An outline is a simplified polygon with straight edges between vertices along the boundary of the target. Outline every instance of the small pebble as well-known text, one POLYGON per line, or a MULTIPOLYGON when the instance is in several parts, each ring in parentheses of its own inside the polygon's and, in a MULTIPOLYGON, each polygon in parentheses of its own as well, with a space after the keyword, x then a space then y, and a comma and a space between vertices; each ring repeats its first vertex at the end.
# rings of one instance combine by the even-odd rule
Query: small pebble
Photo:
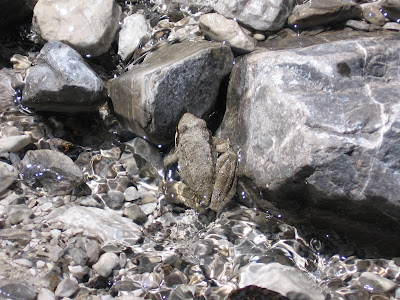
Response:
POLYGON ((40 269, 44 267, 46 264, 43 260, 38 260, 36 263, 36 267, 40 269))
POLYGON ((254 39, 258 41, 264 41, 266 38, 267 37, 263 34, 259 33, 255 33, 253 36, 254 39))
POLYGON ((24 267, 31 268, 32 266, 32 262, 27 259, 23 259, 23 258, 21 259, 15 259, 14 262, 15 263, 19 265, 24 267))
POLYGON ((97 263, 95 263, 92 267, 95 272, 104 277, 108 277, 111 273, 114 268, 119 264, 119 260, 118 256, 114 253, 103 253, 105 254, 101 255, 97 263))
POLYGON ((73 295, 79 288, 78 282, 69 278, 65 278, 59 283, 55 291, 55 295, 58 297, 69 297, 73 295))
POLYGON ((54 294, 49 289, 43 288, 39 291, 37 298, 37 300, 56 300, 56 298, 54 294))
POLYGON ((125 199, 127 201, 131 201, 135 200, 139 198, 139 194, 137 188, 133 186, 131 186, 126 189, 124 193, 125 199))

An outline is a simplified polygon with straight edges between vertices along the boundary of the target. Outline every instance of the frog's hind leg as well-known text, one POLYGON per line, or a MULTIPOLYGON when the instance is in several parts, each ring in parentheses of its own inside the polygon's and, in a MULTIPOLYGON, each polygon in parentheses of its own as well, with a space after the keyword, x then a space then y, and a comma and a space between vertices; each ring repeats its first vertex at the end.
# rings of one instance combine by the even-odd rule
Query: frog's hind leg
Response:
POLYGON ((218 212, 232 199, 236 192, 237 178, 237 155, 232 151, 227 151, 218 157, 216 164, 216 175, 214 187, 209 208, 217 212, 218 212))

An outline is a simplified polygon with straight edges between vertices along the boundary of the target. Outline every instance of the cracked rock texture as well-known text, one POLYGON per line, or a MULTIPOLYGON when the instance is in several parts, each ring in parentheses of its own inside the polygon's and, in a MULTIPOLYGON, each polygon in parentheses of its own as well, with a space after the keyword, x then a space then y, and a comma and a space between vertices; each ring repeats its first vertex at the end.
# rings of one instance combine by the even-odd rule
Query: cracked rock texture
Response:
MULTIPOLYGON (((399 49, 400 39, 390 35, 373 38, 366 38, 328 43, 300 49, 273 51, 260 51, 243 57, 233 68, 228 93, 227 110, 221 128, 221 135, 240 147, 242 156, 239 166, 239 176, 253 180, 255 185, 266 192, 268 200, 278 204, 295 203, 301 207, 304 200, 321 209, 338 211, 340 216, 344 209, 356 219, 373 219, 385 215, 380 224, 390 220, 397 222, 400 220, 400 149, 399 145, 400 135, 400 84, 398 75, 400 70, 399 49), (352 213, 352 207, 358 207, 357 213, 352 213)), ((261 200, 261 207, 266 201, 261 200)))
POLYGON ((113 102, 115 112, 126 121, 126 126, 138 135, 146 136, 152 143, 165 144, 173 141, 177 124, 184 113, 189 112, 199 117, 205 117, 211 110, 216 103, 221 81, 228 75, 232 67, 233 55, 230 47, 216 42, 200 41, 196 42, 186 42, 165 46, 147 56, 144 62, 111 81, 108 87, 110 96, 113 102))

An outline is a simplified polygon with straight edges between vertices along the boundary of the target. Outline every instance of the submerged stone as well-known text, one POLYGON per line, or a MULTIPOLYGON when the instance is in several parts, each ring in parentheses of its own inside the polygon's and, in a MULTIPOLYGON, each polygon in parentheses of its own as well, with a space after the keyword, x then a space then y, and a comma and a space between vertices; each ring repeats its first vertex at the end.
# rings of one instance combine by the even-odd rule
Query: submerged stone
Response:
MULTIPOLYGON (((55 222, 61 222, 67 226, 78 227, 94 235, 104 242, 109 241, 115 241, 121 244, 133 245, 140 239, 142 235, 140 226, 132 222, 130 219, 122 217, 113 212, 113 211, 90 207, 73 206, 60 214, 60 215, 50 219, 55 222)), ((92 260, 94 255, 88 253, 90 261, 92 260)))
POLYGON ((83 175, 80 169, 74 163, 72 159, 60 152, 45 149, 43 150, 29 150, 21 161, 21 167, 20 167, 24 183, 33 188, 43 188, 53 195, 65 195, 69 193, 83 182, 83 175))

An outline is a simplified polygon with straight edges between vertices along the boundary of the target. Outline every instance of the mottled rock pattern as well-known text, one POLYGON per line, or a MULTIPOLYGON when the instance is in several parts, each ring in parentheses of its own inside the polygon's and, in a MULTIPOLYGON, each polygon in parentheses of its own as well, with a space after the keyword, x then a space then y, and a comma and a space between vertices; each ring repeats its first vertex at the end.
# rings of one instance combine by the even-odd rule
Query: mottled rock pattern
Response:
POLYGON ((60 152, 49 150, 28 150, 23 159, 22 159, 20 168, 24 182, 32 188, 41 187, 48 191, 50 194, 57 195, 65 195, 69 193, 83 182, 83 175, 81 171, 74 163, 72 159, 60 152))
POLYGON ((224 41, 228 42, 231 47, 235 50, 241 52, 252 52, 255 48, 255 43, 254 39, 247 34, 245 32, 239 25, 236 21, 230 20, 219 14, 215 13, 202 15, 199 19, 200 28, 205 36, 209 39, 222 42, 224 41))
POLYGON ((288 19, 288 24, 302 28, 311 27, 333 23, 337 23, 351 19, 353 19, 361 16, 362 10, 358 4, 342 0, 319 0, 317 1, 310 1, 304 4, 295 6, 292 14, 288 19))
POLYGON ((248 55, 235 65, 232 73, 228 94, 227 110, 221 127, 223 137, 229 137, 231 142, 240 147, 242 156, 239 166, 239 175, 253 180, 255 185, 266 192, 265 197, 278 204, 290 202, 289 206, 304 207, 304 200, 311 205, 349 215, 354 219, 363 220, 371 224, 375 222, 388 228, 400 220, 400 207, 399 196, 400 188, 398 156, 398 147, 400 119, 399 108, 400 85, 397 75, 400 67, 398 50, 400 42, 396 36, 389 35, 376 38, 367 38, 323 44, 300 49, 276 51, 263 51, 248 55), (383 224, 380 213, 385 214, 386 225, 383 224))
POLYGON ((98 76, 84 61, 80 54, 67 45, 57 41, 49 41, 41 50, 36 60, 36 65, 29 69, 26 79, 26 84, 23 90, 22 104, 28 107, 43 111, 70 112, 75 112, 92 111, 97 109, 98 105, 104 102, 106 97, 103 82, 98 76))
POLYGON ((213 6, 214 10, 220 14, 228 18, 235 19, 240 23, 241 23, 256 30, 271 31, 275 31, 281 29, 285 24, 292 11, 294 4, 294 0, 251 0, 247 1, 231 0, 218 0, 213 6))
POLYGON ((186 42, 165 46, 147 56, 144 62, 110 82, 109 87, 109 93, 114 105, 115 112, 125 120, 129 129, 141 136, 146 136, 149 141, 158 144, 170 143, 174 137, 176 127, 182 115, 187 111, 199 117, 204 117, 214 105, 217 98, 220 82, 230 71, 232 67, 233 54, 228 46, 220 44, 221 43, 199 42, 186 42))
POLYGON ((33 22, 33 28, 45 41, 58 40, 67 43, 83 55, 89 55, 96 56, 104 53, 109 49, 119 27, 119 23, 121 15, 121 9, 114 0, 107 0, 103 1, 93 0, 86 1, 74 0, 59 2, 55 2, 51 0, 39 0, 34 9, 33 22))
POLYGON ((118 55, 124 60, 128 59, 133 53, 139 45, 144 44, 150 39, 151 33, 151 28, 148 22, 142 14, 134 14, 127 17, 123 20, 119 33, 118 48, 118 55))
POLYGON ((18 179, 18 171, 11 165, 4 162, 0 161, 0 178, 2 179, 0 182, 0 192, 1 192, 8 188, 12 183, 18 179))

